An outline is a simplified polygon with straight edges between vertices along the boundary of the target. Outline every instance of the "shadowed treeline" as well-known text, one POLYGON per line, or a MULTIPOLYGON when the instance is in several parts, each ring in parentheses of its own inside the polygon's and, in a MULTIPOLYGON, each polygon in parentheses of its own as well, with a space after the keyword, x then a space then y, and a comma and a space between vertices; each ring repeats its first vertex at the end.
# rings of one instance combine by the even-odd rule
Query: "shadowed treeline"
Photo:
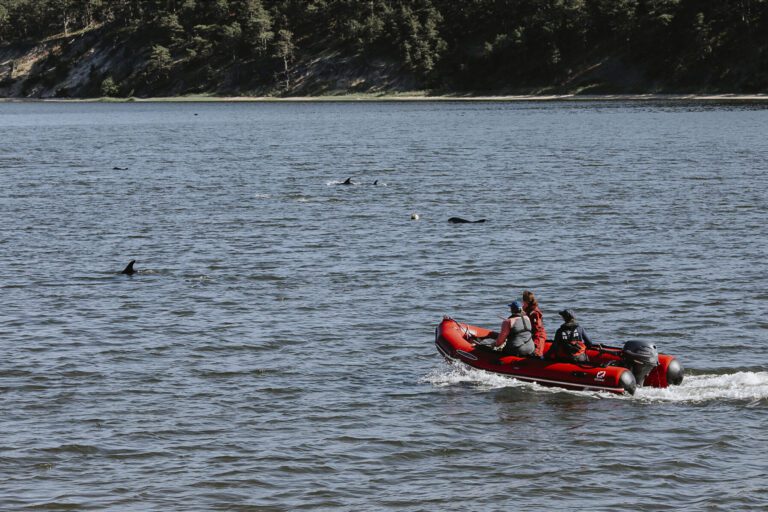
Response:
POLYGON ((389 92, 424 89, 438 93, 677 92, 766 92, 768 81, 768 1, 745 0, 309 0, 0 0, 0 96, 152 96, 203 93, 224 94, 324 94, 344 92, 389 92), (50 38, 36 54, 18 48, 50 38))

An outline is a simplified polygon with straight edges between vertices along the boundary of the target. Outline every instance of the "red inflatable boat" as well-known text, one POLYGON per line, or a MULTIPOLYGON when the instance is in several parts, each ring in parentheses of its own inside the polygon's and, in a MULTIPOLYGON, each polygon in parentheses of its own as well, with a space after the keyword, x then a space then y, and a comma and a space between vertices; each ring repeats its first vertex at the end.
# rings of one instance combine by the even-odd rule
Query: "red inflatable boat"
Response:
MULTIPOLYGON (((512 377, 522 381, 577 390, 601 391, 622 394, 626 393, 633 394, 638 386, 646 386, 662 388, 682 383, 684 369, 675 357, 658 353, 654 345, 647 342, 627 342, 623 348, 601 346, 587 350, 589 363, 560 362, 531 357, 502 356, 483 347, 479 349, 477 340, 489 334, 490 330, 458 322, 450 317, 445 317, 436 329, 435 343, 439 352, 449 360, 462 362, 472 367, 512 377)), ((547 341, 546 352, 552 342, 547 341)))

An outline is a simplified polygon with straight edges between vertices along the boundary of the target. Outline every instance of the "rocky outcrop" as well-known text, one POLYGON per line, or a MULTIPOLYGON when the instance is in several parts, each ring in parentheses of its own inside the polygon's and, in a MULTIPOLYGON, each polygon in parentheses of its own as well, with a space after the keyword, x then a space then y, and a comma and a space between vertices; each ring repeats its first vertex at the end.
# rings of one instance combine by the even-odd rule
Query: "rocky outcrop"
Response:
POLYGON ((36 43, 26 43, 0 46, 0 97, 50 98, 99 96, 102 83, 106 78, 120 75, 127 76, 144 67, 146 62, 141 54, 131 54, 123 43, 129 42, 102 28, 95 28, 71 35, 54 37, 36 43))
POLYGON ((232 95, 273 95, 278 96, 335 94, 361 92, 371 93, 415 90, 421 85, 400 65, 381 59, 371 61, 320 48, 313 54, 308 52, 293 62, 287 74, 279 68, 262 63, 233 61, 225 62, 213 60, 206 62, 183 55, 171 55, 163 74, 150 65, 153 47, 135 31, 122 31, 107 27, 95 27, 68 36, 61 35, 38 42, 7 44, 0 46, 0 98, 84 98, 106 96, 137 97, 170 96, 193 94, 232 95))

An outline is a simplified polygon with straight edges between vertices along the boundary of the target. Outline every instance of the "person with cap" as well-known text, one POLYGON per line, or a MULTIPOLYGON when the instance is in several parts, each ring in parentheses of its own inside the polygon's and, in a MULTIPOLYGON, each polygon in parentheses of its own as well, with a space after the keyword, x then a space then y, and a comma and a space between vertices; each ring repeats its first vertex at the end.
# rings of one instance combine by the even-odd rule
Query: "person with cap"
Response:
POLYGON ((523 312, 521 302, 514 301, 508 305, 511 313, 509 317, 503 321, 499 333, 491 331, 487 337, 496 338, 495 342, 492 346, 493 350, 498 351, 504 356, 511 355, 522 357, 527 357, 533 354, 535 350, 531 329, 532 327, 530 318, 523 312))
POLYGON ((543 316, 533 291, 525 290, 522 295, 523 311, 530 318, 532 329, 532 335, 535 348, 534 355, 537 357, 543 357, 547 335, 543 322, 543 316))
POLYGON ((571 362, 588 362, 588 357, 586 353, 586 349, 594 345, 584 329, 577 323, 573 311, 568 308, 559 312, 559 314, 565 322, 557 329, 554 340, 545 358, 571 362))

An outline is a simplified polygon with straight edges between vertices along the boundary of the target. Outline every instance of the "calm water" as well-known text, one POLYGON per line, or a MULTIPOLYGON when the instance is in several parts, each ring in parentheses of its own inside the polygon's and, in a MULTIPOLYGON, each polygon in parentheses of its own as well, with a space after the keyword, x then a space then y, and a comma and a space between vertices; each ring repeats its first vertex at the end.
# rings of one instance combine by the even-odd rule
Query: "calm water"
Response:
POLYGON ((748 510, 768 507, 768 262, 768 105, 676 103, 528 103, 201 104, 0 104, 0 509, 109 510, 597 510, 644 509, 748 510), (446 365, 433 347, 433 330, 443 314, 495 329, 509 302, 527 287, 538 293, 550 335, 557 328, 557 310, 571 306, 596 342, 619 344, 628 339, 647 339, 680 358, 688 370, 683 386, 666 390, 643 389, 631 398, 548 389, 446 365), (485 224, 448 225, 450 216, 489 219, 485 224), (134 257, 139 274, 129 277, 118 273, 134 257), (337 186, 349 176, 359 185, 337 186))

